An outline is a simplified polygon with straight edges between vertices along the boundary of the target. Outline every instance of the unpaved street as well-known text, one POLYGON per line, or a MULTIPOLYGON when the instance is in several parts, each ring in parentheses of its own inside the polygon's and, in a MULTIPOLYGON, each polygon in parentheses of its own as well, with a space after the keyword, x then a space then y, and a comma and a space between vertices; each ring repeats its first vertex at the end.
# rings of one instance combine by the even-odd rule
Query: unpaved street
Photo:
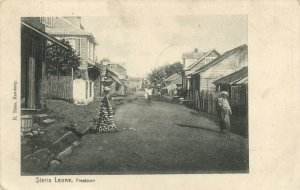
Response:
POLYGON ((217 122, 213 116, 204 113, 200 113, 181 105, 158 101, 153 101, 151 106, 147 106, 143 98, 143 93, 139 92, 135 94, 130 102, 122 105, 118 109, 115 115, 116 124, 120 131, 118 133, 88 134, 83 136, 80 146, 74 150, 72 154, 65 158, 62 162, 52 173, 67 174, 127 174, 174 173, 213 173, 236 172, 248 172, 248 142, 247 138, 231 133, 225 135, 218 132, 217 122))

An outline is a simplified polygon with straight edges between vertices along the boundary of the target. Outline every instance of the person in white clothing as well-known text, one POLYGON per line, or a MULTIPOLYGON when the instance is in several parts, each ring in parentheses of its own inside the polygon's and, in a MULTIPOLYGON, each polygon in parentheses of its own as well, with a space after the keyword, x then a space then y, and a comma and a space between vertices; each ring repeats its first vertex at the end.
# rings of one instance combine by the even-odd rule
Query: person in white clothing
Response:
POLYGON ((228 96, 228 92, 224 91, 221 92, 221 97, 217 99, 218 110, 218 114, 220 121, 220 123, 221 133, 225 133, 224 131, 225 129, 228 130, 230 129, 230 117, 229 117, 232 113, 228 100, 227 101, 228 96))
POLYGON ((147 101, 148 106, 151 105, 151 102, 153 90, 149 85, 149 88, 145 88, 145 98, 147 101))
POLYGON ((147 94, 148 89, 149 88, 145 87, 144 92, 144 97, 147 102, 148 99, 148 92, 147 94))

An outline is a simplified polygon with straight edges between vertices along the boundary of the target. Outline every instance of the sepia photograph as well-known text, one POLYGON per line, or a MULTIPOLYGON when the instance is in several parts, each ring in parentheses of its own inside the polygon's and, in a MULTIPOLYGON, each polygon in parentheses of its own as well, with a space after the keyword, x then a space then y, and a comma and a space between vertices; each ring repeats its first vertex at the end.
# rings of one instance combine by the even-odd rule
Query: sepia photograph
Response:
POLYGON ((248 126, 248 74, 247 15, 211 15, 209 16, 179 16, 158 18, 154 17, 135 17, 131 18, 109 17, 83 17, 79 16, 61 17, 21 17, 21 24, 21 175, 46 175, 155 174, 196 173, 249 173, 248 126))
POLYGON ((168 0, 158 1, 124 0, 85 1, 71 0, 48 1, 20 0, 0 1, 0 81, 1 85, 0 116, 0 189, 17 190, 70 189, 143 190, 171 190, 175 189, 190 190, 202 188, 210 190, 287 190, 300 189, 299 176, 299 117, 300 65, 300 0, 244 1, 188 1, 168 0))

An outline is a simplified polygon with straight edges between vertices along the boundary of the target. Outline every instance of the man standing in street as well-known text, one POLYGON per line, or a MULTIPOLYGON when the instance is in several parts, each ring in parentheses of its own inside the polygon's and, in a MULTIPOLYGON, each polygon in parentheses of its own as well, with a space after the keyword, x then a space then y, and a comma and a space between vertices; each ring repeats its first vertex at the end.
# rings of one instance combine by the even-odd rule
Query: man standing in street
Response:
POLYGON ((146 89, 146 94, 147 92, 148 100, 147 98, 148 101, 147 102, 149 107, 151 104, 153 90, 152 86, 149 86, 149 89, 146 89))
POLYGON ((217 99, 218 110, 218 114, 220 121, 220 123, 221 133, 225 133, 224 130, 224 129, 229 130, 230 128, 230 119, 229 115, 233 114, 232 113, 228 100, 227 101, 228 96, 228 92, 224 91, 221 92, 221 97, 217 99))

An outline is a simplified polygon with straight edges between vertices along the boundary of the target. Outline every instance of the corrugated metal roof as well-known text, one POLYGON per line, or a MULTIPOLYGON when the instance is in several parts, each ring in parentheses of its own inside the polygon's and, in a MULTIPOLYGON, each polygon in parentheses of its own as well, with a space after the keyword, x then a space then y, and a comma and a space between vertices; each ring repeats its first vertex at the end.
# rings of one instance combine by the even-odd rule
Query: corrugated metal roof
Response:
POLYGON ((177 84, 182 84, 182 77, 180 75, 180 77, 170 83, 177 84))
POLYGON ((235 83, 235 85, 249 84, 248 83, 248 76, 235 83))
POLYGON ((177 73, 175 73, 169 77, 163 80, 166 82, 171 82, 179 78, 181 76, 177 73))
POLYGON ((119 74, 110 68, 105 67, 106 69, 107 70, 114 74, 115 76, 116 74, 116 77, 120 78, 119 74))
POLYGON ((209 63, 200 68, 193 73, 191 74, 194 74, 204 71, 213 66, 224 59, 228 57, 234 53, 240 50, 245 49, 247 50, 248 46, 245 44, 242 45, 226 52, 220 56, 209 63))
POLYGON ((57 17, 57 19, 53 27, 45 27, 46 34, 47 33, 51 35, 55 35, 74 36, 87 36, 91 37, 93 41, 97 44, 97 42, 92 33, 88 32, 84 30, 79 27, 78 27, 67 20, 61 17, 57 17), (66 24, 70 27, 63 26, 62 23, 62 21, 65 25, 66 24))
POLYGON ((209 52, 207 52, 200 58, 192 64, 185 69, 186 70, 190 70, 191 69, 200 62, 206 57, 210 54, 215 51, 218 56, 220 56, 220 54, 214 49, 210 50, 209 52))
POLYGON ((46 33, 45 32, 38 29, 22 21, 21 24, 25 26, 38 33, 49 40, 65 48, 65 49, 69 49, 70 48, 55 38, 50 36, 46 33))
POLYGON ((248 76, 248 67, 245 67, 235 72, 223 77, 219 79, 212 83, 216 84, 214 85, 221 84, 229 84, 231 85, 241 80, 242 79, 243 79, 248 76))
POLYGON ((119 79, 118 77, 111 75, 113 76, 111 76, 113 80, 114 80, 121 85, 124 85, 119 79))

